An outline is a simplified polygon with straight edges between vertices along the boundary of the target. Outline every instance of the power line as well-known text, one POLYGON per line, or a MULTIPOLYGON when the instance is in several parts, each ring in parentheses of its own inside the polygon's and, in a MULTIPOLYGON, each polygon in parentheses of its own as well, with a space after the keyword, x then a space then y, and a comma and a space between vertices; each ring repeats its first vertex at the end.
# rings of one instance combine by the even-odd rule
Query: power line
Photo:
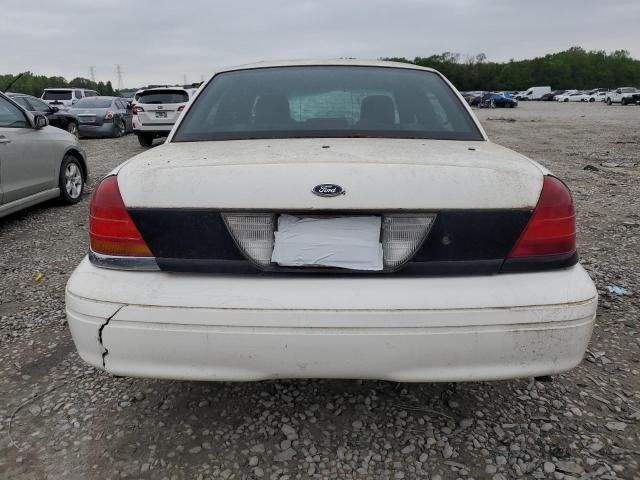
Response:
POLYGON ((118 80, 117 83, 117 89, 120 90, 123 88, 122 83, 122 69, 121 64, 116 64, 116 71, 118 80))

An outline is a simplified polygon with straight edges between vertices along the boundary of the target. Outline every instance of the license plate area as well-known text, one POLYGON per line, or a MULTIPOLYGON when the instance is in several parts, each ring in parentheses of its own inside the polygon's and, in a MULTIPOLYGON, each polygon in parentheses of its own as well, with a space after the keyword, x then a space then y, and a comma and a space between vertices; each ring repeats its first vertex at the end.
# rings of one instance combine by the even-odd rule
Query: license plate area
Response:
POLYGON ((429 212, 401 213, 327 213, 319 214, 303 212, 280 213, 270 212, 238 212, 222 212, 225 224, 240 251, 259 269, 272 272, 330 272, 334 271, 391 272, 396 271, 412 258, 428 236, 437 215, 429 212))
POLYGON ((381 240, 382 216, 301 216, 282 214, 277 217, 277 229, 274 233, 274 245, 271 259, 277 266, 288 267, 338 268, 366 271, 383 271, 383 252, 381 240))
POLYGON ((155 118, 167 118, 167 112, 161 111, 156 111, 155 114, 155 118))

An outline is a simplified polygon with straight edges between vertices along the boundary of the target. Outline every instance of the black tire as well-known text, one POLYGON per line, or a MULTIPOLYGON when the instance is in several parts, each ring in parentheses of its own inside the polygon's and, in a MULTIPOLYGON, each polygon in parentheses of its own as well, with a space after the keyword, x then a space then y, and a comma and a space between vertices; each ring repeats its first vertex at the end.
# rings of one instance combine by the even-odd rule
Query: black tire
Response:
POLYGON ((153 137, 149 135, 142 134, 138 134, 138 140, 141 146, 147 148, 152 146, 153 141, 153 137))
POLYGON ((122 137, 125 133, 126 127, 122 119, 116 119, 118 120, 114 121, 112 133, 112 137, 114 138, 118 138, 122 137))
POLYGON ((70 121, 67 126, 66 130, 70 133, 77 139, 79 139, 79 130, 78 125, 76 122, 70 121))
POLYGON ((562 101, 567 102, 570 100, 567 98, 566 98, 562 101))
POLYGON ((606 101, 607 105, 610 105, 608 106, 612 105, 612 103, 611 98, 607 98, 606 101))
POLYGON ((590 98, 589 101, 591 103, 595 102, 595 98, 590 98))
POLYGON ((65 155, 61 164, 59 176, 60 200, 66 204, 74 204, 79 202, 85 189, 85 174, 82 166, 79 160, 72 155, 65 155))
POLYGON ((626 106, 627 104, 627 102, 625 98, 622 98, 621 100, 621 104, 622 106, 626 106))

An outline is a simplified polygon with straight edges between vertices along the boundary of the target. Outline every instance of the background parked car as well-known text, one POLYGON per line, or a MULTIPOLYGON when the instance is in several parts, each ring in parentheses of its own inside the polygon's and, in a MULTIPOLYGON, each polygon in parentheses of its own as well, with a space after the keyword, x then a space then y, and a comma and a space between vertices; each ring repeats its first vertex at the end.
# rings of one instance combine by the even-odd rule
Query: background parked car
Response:
POLYGON ((579 102, 583 101, 584 95, 582 92, 574 92, 570 93, 568 92, 566 93, 561 95, 555 96, 555 100, 559 102, 579 102))
POLYGON ((70 111, 77 116, 79 123, 79 128, 80 136, 87 137, 120 137, 132 131, 132 115, 131 110, 126 101, 118 97, 98 96, 79 100, 70 111))
POLYGON ((57 107, 62 110, 66 110, 76 103, 79 100, 86 97, 98 96, 97 92, 93 90, 70 88, 46 88, 40 98, 50 105, 57 107))
POLYGON ((488 93, 483 95, 478 105, 482 108, 513 108, 517 106, 518 102, 512 98, 508 98, 496 93, 488 93))
POLYGON ((34 114, 40 113, 46 116, 50 125, 67 131, 77 138, 79 137, 78 120, 75 115, 67 111, 61 111, 56 107, 51 106, 40 99, 29 95, 13 93, 7 93, 6 95, 17 103, 26 110, 34 114))
POLYGON ((583 101, 592 103, 597 101, 600 102, 604 102, 606 99, 607 94, 608 96, 608 92, 604 91, 597 91, 592 93, 584 95, 583 101))
POLYGON ((88 174, 86 159, 77 139, 63 130, 49 126, 45 115, 38 113, 33 115, 4 95, 0 95, 0 217, 52 198, 60 197, 65 203, 72 204, 80 200, 88 174))
POLYGON ((550 92, 546 93, 540 97, 541 102, 542 101, 550 101, 554 100, 557 95, 565 94, 566 90, 555 90, 550 92))
POLYGON ((471 96, 467 99, 467 103, 471 106, 479 106, 481 100, 485 92, 471 92, 471 96))
POLYGON ((632 87, 621 87, 609 92, 606 98, 606 104, 611 105, 614 103, 620 103, 621 105, 625 105, 635 103, 634 95, 638 92, 636 88, 632 87))
POLYGON ((138 137, 139 143, 143 146, 147 147, 151 146, 153 139, 167 136, 191 97, 190 91, 180 87, 162 87, 160 88, 150 88, 136 93, 133 108, 133 131, 138 137))

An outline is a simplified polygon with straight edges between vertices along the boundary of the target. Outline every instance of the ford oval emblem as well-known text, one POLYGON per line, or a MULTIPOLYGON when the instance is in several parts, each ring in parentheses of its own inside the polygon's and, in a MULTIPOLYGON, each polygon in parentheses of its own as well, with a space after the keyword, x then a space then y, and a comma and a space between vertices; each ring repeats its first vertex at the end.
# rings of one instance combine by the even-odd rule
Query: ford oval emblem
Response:
POLYGON ((347 192, 340 185, 332 184, 320 184, 313 187, 312 192, 316 195, 323 197, 333 197, 345 194, 347 192))

